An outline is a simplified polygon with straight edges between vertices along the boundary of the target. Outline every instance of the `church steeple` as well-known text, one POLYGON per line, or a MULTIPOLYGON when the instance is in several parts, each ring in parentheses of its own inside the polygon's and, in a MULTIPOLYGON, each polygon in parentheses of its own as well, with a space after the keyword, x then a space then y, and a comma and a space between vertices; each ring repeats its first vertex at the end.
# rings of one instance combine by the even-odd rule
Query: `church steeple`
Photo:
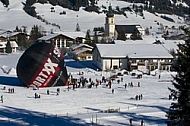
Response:
POLYGON ((108 11, 106 15, 108 17, 114 17, 114 12, 113 12, 111 4, 110 4, 108 8, 108 11))
POLYGON ((114 13, 113 9, 112 8, 111 3, 108 8, 108 10, 106 14, 105 23, 105 32, 106 36, 111 37, 111 38, 114 37, 115 28, 114 13))

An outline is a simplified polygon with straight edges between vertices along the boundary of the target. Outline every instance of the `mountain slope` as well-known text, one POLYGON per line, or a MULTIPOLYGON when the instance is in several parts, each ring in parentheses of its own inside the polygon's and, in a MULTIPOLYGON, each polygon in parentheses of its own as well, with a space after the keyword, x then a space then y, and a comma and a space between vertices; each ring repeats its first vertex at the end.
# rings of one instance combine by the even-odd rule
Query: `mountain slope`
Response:
MULTIPOLYGON (((104 27, 105 21, 105 16, 107 16, 103 13, 98 14, 93 12, 87 12, 82 9, 81 7, 79 11, 75 11, 60 7, 61 6, 53 6, 49 4, 41 4, 37 3, 33 5, 36 9, 37 15, 46 20, 46 23, 36 18, 32 17, 25 13, 23 9, 23 3, 22 5, 23 0, 9 0, 10 4, 8 8, 2 7, 4 6, 0 4, 0 8, 2 8, 0 11, 0 23, 1 29, 7 29, 14 30, 18 25, 18 27, 27 26, 28 33, 33 25, 38 25, 42 26, 42 30, 47 31, 53 30, 54 31, 75 31, 76 27, 76 24, 79 23, 80 29, 85 32, 89 29, 92 31, 94 27, 104 27), (60 12, 62 12, 65 10, 66 14, 60 15, 60 12), (51 12, 51 11, 52 6, 54 8, 55 12, 51 12)), ((145 28, 152 26, 152 31, 157 31, 160 26, 160 25, 157 24, 162 24, 166 26, 172 27, 173 26, 177 27, 181 25, 183 25, 184 21, 176 16, 174 15, 170 15, 170 17, 176 22, 170 22, 164 19, 160 18, 159 14, 157 16, 151 13, 144 11, 144 15, 145 19, 144 19, 140 16, 135 14, 134 12, 128 12, 130 11, 126 12, 127 18, 122 15, 115 15, 115 23, 118 24, 140 24, 145 28)), ((130 3, 122 1, 112 0, 111 3, 114 10, 118 5, 121 9, 123 7, 127 7, 132 6, 132 3, 130 3)), ((98 6, 102 6, 103 5, 107 7, 111 4, 106 1, 108 0, 101 0, 98 2, 98 6)))

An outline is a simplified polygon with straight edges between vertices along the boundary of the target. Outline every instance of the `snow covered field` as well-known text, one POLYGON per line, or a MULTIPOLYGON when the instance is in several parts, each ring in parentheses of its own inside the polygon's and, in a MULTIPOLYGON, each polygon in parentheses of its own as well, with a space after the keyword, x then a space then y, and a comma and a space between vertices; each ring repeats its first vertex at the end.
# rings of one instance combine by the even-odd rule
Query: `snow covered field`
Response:
MULTIPOLYGON (((67 87, 58 87, 62 90, 57 97, 56 92, 57 87, 41 88, 43 89, 35 90, 24 87, 19 81, 16 74, 16 65, 21 53, 19 53, 6 55, 4 54, 0 54, 0 96, 3 95, 4 102, 0 104, 0 126, 58 126, 87 125, 123 126, 129 125, 129 119, 132 118, 134 126, 140 125, 142 119, 144 120, 146 126, 165 126, 166 116, 165 118, 165 113, 169 107, 172 101, 168 100, 169 91, 167 87, 172 87, 170 80, 172 80, 171 73, 165 72, 160 73, 162 78, 158 79, 158 74, 155 76, 144 75, 140 80, 129 75, 122 76, 124 81, 119 84, 115 81, 114 81, 111 89, 105 86, 106 84, 99 85, 98 87, 88 88, 78 88, 74 90, 72 88, 68 91, 67 87), (124 83, 133 82, 134 87, 124 87, 124 83), (143 95, 143 100, 134 100, 135 96, 141 94, 143 95), (108 113, 102 113, 108 110, 117 110, 120 112, 108 113), (34 93, 40 94, 41 98, 35 99, 34 97, 34 93), (8 93, 9 88, 14 88, 14 93, 8 93), (50 91, 50 95, 45 94, 48 88, 50 91), (138 82, 140 82, 140 87, 136 87, 138 82), (114 89, 114 94, 112 94, 112 89, 114 89), (2 90, 5 85, 6 89, 2 90)), ((23 10, 23 0, 10 0, 9 11, 1 5, 0 18, 1 29, 9 29, 13 30, 16 26, 20 27, 27 26, 28 33, 30 32, 30 28, 37 24, 43 27, 45 31, 49 31, 53 29, 55 31, 75 31, 76 25, 78 22, 82 31, 85 32, 89 29, 91 30, 95 27, 100 27, 105 25, 105 14, 87 13, 82 9, 78 12, 73 11, 56 6, 54 7, 57 12, 53 13, 50 12, 51 5, 47 5, 35 4, 37 13, 51 23, 60 24, 61 30, 51 25, 47 25, 39 20, 28 15, 23 10), (68 14, 60 16, 59 12, 64 10, 68 14)), ((170 28, 173 26, 177 28, 185 22, 174 15, 170 15, 171 18, 175 20, 175 22, 169 22, 146 11, 144 13, 145 19, 130 12, 126 12, 128 19, 120 15, 115 15, 115 24, 139 24, 144 28, 148 28, 152 25, 151 33, 158 33, 161 26, 156 23, 159 23, 170 28)), ((87 69, 80 64, 75 63, 75 67, 71 67, 69 60, 66 60, 67 68, 68 72, 73 74, 74 78, 80 78, 76 73, 84 72, 84 77, 90 78, 94 81, 102 78, 101 74, 109 78, 110 73, 99 72, 87 69)), ((122 7, 129 6, 129 3, 113 0, 110 2, 114 7, 118 6, 122 7)), ((108 6, 110 3, 105 0, 100 0, 98 4, 108 6)), ((121 76, 115 79, 121 79, 121 76)))
MULTIPOLYGON (((77 88, 73 91, 72 86, 68 91, 67 87, 59 87, 61 90, 59 95, 56 95, 56 91, 58 87, 51 87, 34 90, 30 88, 23 87, 20 83, 16 75, 16 65, 21 53, 18 54, 0 55, 0 95, 3 95, 4 99, 3 103, 0 103, 0 125, 2 126, 6 125, 15 126, 26 125, 37 126, 53 126, 62 125, 66 126, 71 125, 95 125, 116 126, 129 125, 129 119, 133 118, 133 125, 140 125, 142 119, 145 121, 145 125, 164 126, 166 120, 165 113, 169 107, 171 102, 168 98, 169 92, 168 87, 172 87, 170 80, 172 80, 171 73, 165 72, 161 72, 161 77, 159 80, 158 74, 155 76, 149 75, 143 75, 141 79, 138 79, 130 75, 119 76, 113 81, 112 88, 106 87, 107 83, 103 83, 96 88, 95 86, 91 88, 77 88), (142 100, 134 100, 135 96, 142 94, 142 100), (132 82, 134 86, 132 87, 127 86, 126 90, 124 85, 132 82), (34 93, 40 94, 41 98, 34 99, 34 93), (119 112, 105 113, 106 110, 114 110, 119 112), (9 93, 8 88, 14 88, 14 93, 9 93), (123 82, 117 83, 118 78, 120 81, 123 76, 123 82), (50 91, 50 95, 46 94, 48 88, 50 91), (140 82, 140 87, 137 86, 138 82, 140 82), (112 89, 114 89, 114 93, 112 95, 112 89), (2 90, 5 85, 6 89, 2 90)), ((95 83, 96 79, 101 80, 102 76, 109 77, 110 73, 99 72, 89 69, 67 67, 68 72, 72 74, 74 78, 79 78, 78 72, 84 72, 84 77, 88 79, 91 78, 95 83)), ((66 59, 66 64, 70 63, 66 59)))

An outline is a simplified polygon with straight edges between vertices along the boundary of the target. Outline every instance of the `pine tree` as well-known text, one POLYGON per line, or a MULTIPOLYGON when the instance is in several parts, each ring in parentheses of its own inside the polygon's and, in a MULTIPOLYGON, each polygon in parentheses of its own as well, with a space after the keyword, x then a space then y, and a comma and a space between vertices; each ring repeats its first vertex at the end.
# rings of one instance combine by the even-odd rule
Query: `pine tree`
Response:
POLYGON ((189 126, 190 122, 190 38, 187 40, 186 40, 185 44, 179 44, 178 47, 178 56, 177 61, 175 65, 175 67, 177 74, 176 76, 173 76, 174 81, 173 79, 172 83, 174 87, 175 88, 169 88, 169 89, 171 93, 170 97, 177 102, 172 102, 168 112, 166 116, 167 116, 169 120, 168 122, 168 126, 189 126))
POLYGON ((10 41, 8 39, 6 46, 6 53, 12 53, 12 49, 10 41))
POLYGON ((42 27, 37 25, 34 25, 32 28, 31 32, 30 33, 30 43, 32 44, 33 43, 39 38, 43 36, 42 31, 42 27))
POLYGON ((90 32, 90 30, 87 30, 86 34, 85 43, 87 44, 91 43, 90 32))
POLYGON ((117 38, 118 40, 122 40, 125 41, 127 39, 125 33, 125 31, 123 30, 119 31, 118 30, 118 34, 117 38))
POLYGON ((142 40, 141 36, 138 30, 136 29, 134 29, 134 31, 131 36, 130 38, 133 40, 142 40))

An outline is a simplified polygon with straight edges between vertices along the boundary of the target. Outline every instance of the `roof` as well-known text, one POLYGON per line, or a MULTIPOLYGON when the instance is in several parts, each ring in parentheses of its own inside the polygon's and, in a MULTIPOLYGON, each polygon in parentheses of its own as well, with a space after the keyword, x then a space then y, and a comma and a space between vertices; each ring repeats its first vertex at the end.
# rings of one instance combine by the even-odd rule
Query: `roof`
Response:
POLYGON ((93 49, 93 47, 88 45, 89 44, 76 44, 69 47, 74 50, 75 49, 80 47, 84 48, 85 47, 92 49, 93 49))
POLYGON ((152 43, 150 43, 148 40, 148 42, 144 40, 132 40, 130 39, 125 41, 121 40, 114 40, 115 45, 116 44, 152 44, 153 42, 152 40, 152 43))
POLYGON ((81 48, 81 49, 73 51, 71 52, 76 55, 80 53, 88 51, 92 51, 92 49, 86 48, 81 48))
POLYGON ((86 33, 82 32, 78 32, 80 31, 76 32, 61 32, 61 34, 69 37, 74 39, 79 38, 85 38, 86 37, 86 33))
POLYGON ((170 54, 168 52, 162 45, 146 44, 96 44, 96 46, 100 53, 100 56, 103 58, 126 58, 127 55, 130 58, 172 58, 174 57, 170 54))
POLYGON ((5 38, 14 36, 20 34, 24 34, 28 35, 26 33, 18 32, 12 32, 7 31, 3 32, 0 32, 0 36, 4 37, 5 38))
POLYGON ((81 38, 85 38, 86 36, 87 35, 83 32, 57 32, 55 33, 51 33, 47 35, 40 38, 38 38, 38 40, 42 40, 46 41, 51 39, 57 36, 62 35, 72 39, 75 39, 79 37, 81 38))
POLYGON ((45 36, 43 36, 37 39, 40 40, 45 40, 46 41, 51 39, 61 34, 55 33, 53 34, 49 34, 45 36))
POLYGON ((135 30, 137 30, 137 27, 135 27, 140 25, 115 25, 115 28, 117 32, 122 31, 124 31, 126 33, 134 33, 135 30))

